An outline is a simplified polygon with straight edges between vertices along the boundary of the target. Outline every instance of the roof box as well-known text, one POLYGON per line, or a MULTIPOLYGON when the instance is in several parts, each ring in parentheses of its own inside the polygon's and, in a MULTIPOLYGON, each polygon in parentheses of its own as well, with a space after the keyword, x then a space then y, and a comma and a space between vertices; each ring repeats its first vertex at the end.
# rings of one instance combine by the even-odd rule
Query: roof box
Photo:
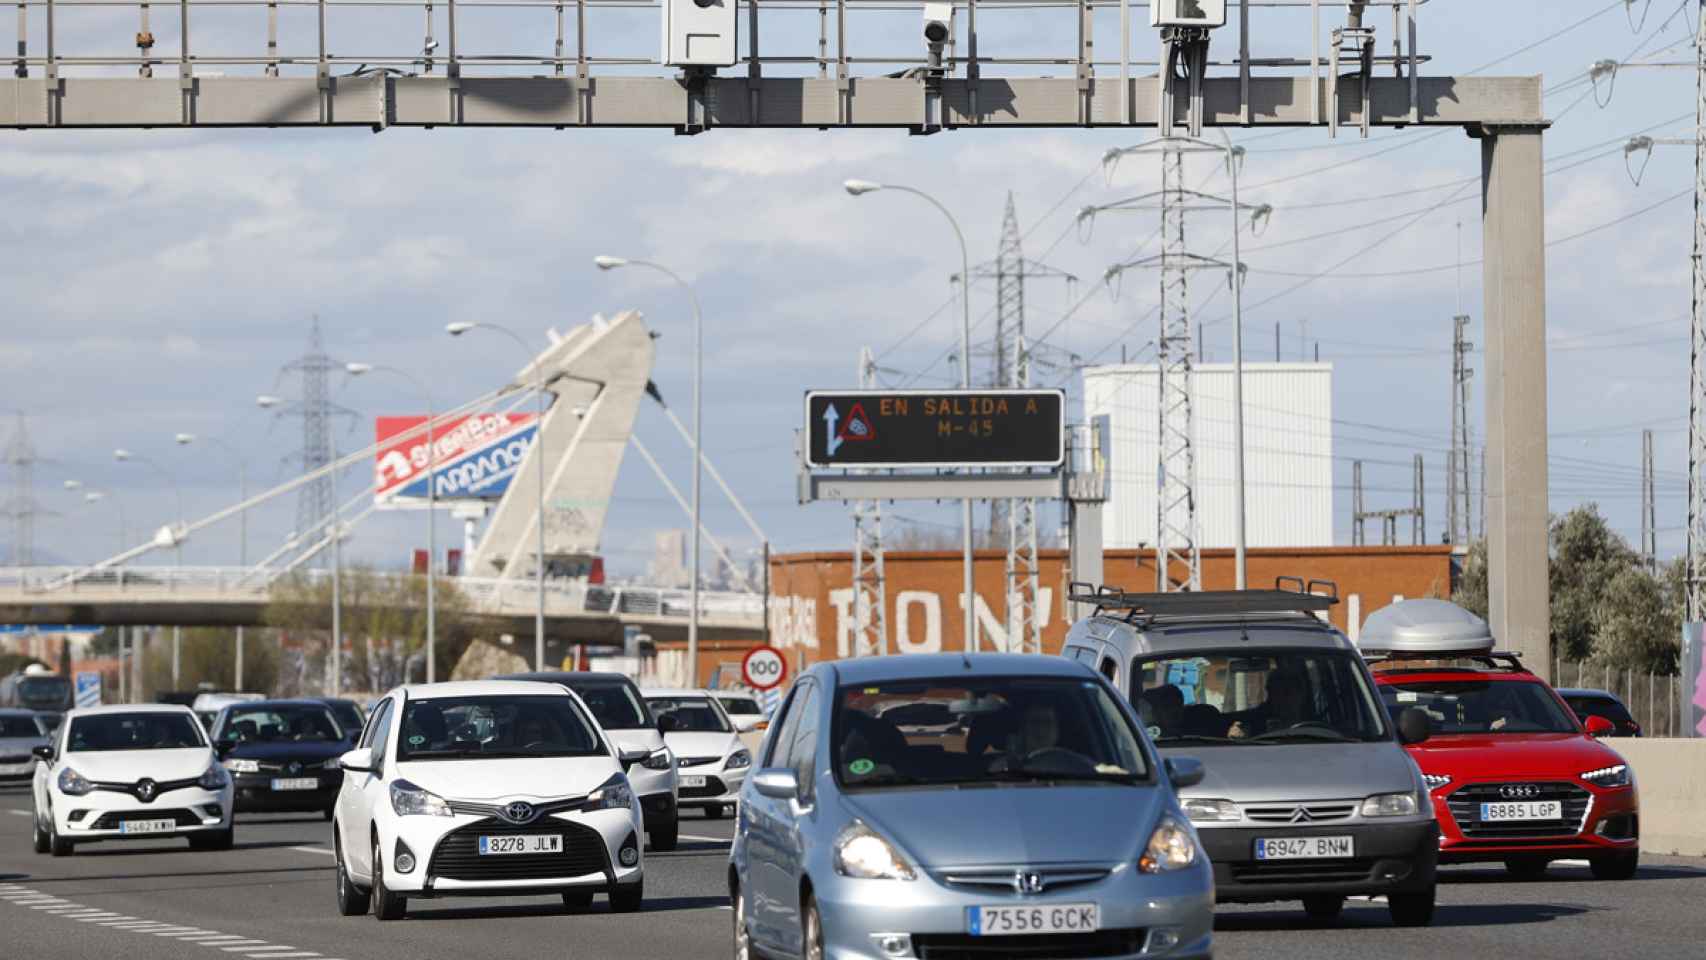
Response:
POLYGON ((1487 622, 1454 603, 1437 599, 1411 599, 1397 602, 1376 611, 1367 618, 1358 637, 1358 646, 1366 654, 1392 654, 1428 657, 1446 657, 1489 653, 1493 649, 1494 639, 1487 622))

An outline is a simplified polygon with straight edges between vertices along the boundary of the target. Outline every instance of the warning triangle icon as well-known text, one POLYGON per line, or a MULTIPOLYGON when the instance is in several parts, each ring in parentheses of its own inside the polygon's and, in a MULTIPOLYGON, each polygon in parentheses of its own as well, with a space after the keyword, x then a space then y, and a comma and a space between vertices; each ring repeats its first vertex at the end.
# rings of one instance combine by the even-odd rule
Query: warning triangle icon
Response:
POLYGON ((861 403, 855 403, 852 407, 847 418, 838 435, 842 441, 865 441, 874 440, 876 435, 874 425, 864 410, 861 403))

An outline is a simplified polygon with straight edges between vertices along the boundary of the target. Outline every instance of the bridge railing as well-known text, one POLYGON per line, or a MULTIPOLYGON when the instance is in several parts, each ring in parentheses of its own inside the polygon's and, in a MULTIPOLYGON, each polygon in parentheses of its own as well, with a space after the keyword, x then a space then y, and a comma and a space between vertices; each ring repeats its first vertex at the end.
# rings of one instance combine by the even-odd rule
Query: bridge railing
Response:
MULTIPOLYGON (((177 598, 187 601, 243 603, 266 602, 276 572, 248 567, 186 567, 140 566, 89 571, 85 567, 0 567, 0 598, 10 595, 40 600, 58 597, 117 598, 162 602, 177 598)), ((546 615, 604 614, 665 619, 687 619, 691 609, 690 592, 683 589, 636 585, 591 585, 574 581, 546 581, 546 615)), ((530 580, 460 577, 446 578, 471 599, 477 612, 516 615, 537 609, 537 583, 530 580)), ((751 593, 700 591, 701 620, 761 625, 764 614, 763 596, 751 593)), ((321 583, 332 577, 327 570, 300 570, 296 574, 321 583)))

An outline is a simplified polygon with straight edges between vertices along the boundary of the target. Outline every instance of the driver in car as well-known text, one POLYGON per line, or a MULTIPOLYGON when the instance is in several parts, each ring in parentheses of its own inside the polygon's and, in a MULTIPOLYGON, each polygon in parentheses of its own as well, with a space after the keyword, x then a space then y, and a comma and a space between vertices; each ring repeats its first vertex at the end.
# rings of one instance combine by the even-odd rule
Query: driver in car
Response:
POLYGON ((1267 699, 1260 705, 1247 713, 1244 718, 1233 723, 1227 733, 1228 738, 1240 739, 1287 728, 1316 719, 1311 715, 1306 679, 1300 671, 1281 669, 1270 673, 1266 681, 1267 699))

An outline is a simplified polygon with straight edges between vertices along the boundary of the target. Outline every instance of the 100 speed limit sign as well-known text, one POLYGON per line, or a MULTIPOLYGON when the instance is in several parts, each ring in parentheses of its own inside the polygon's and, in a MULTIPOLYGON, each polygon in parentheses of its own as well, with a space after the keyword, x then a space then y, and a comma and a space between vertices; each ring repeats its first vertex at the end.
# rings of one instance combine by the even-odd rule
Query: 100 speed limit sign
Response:
POLYGON ((747 653, 742 662, 742 676, 745 683, 754 690, 767 690, 779 686, 785 678, 787 673, 786 661, 781 651, 771 646, 761 646, 753 649, 747 653))

